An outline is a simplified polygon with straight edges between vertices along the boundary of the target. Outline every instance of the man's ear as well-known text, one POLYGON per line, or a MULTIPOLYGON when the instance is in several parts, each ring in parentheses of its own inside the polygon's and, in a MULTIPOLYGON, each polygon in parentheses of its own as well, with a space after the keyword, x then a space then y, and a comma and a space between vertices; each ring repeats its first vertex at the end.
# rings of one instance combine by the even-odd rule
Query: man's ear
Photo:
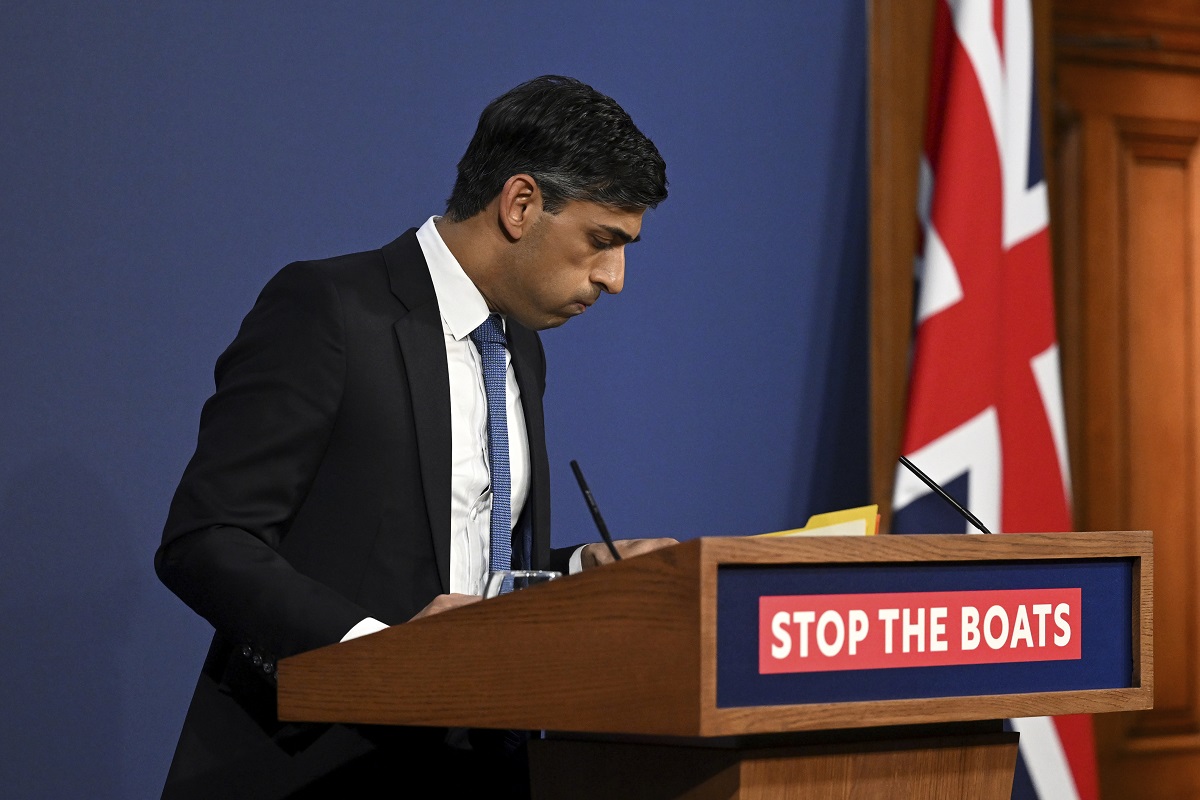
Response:
POLYGON ((530 227, 542 210, 542 199, 540 189, 532 176, 522 173, 510 177, 505 183, 498 197, 498 213, 500 225, 511 240, 519 240, 530 227))

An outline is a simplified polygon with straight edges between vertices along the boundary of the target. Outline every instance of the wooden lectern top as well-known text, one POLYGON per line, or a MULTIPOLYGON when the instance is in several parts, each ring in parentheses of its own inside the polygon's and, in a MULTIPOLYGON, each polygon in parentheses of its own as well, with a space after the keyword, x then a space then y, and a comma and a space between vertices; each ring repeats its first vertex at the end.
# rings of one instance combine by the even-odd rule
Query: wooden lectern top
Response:
POLYGON ((701 538, 282 660, 278 672, 278 706, 281 720, 506 728, 678 737, 717 737, 1146 709, 1152 706, 1152 537, 1148 531, 979 535, 889 535, 866 537, 713 537, 701 538), (1071 663, 883 669, 776 676, 759 674, 762 627, 756 615, 766 594, 840 594, 843 576, 851 590, 925 591, 951 588, 1004 590, 1011 586, 1082 586, 1084 620, 1082 654, 1071 663), (967 691, 952 688, 942 695, 937 688, 946 677, 971 685, 967 691), (893 697, 875 679, 901 677, 893 697), (833 687, 823 698, 805 696, 813 685, 833 687), (996 682, 972 682, 974 675, 997 676, 996 682))

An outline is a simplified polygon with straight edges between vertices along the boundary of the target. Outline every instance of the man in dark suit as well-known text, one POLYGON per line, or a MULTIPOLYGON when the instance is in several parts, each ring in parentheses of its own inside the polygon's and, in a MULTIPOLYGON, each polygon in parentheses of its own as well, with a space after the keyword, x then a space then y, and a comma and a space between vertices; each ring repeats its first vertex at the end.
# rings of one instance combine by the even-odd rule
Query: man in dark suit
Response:
MULTIPOLYGON (((216 628, 167 778, 164 798, 277 798, 401 795, 420 784, 433 796, 456 798, 508 785, 517 796, 527 791, 522 751, 480 731, 279 723, 275 711, 274 664, 279 659, 479 600, 483 582, 502 544, 514 565, 574 572, 611 559, 602 544, 561 550, 550 546, 549 477, 542 412, 546 364, 537 331, 562 324, 623 284, 625 247, 639 238, 643 214, 666 198, 665 164, 654 146, 614 101, 574 79, 546 75, 517 87, 490 103, 461 162, 448 209, 378 250, 289 265, 271 278, 216 366, 216 390, 203 407, 196 449, 173 499, 154 565, 162 582, 216 628), (489 463, 489 399, 494 413, 502 395, 507 417, 509 504, 494 503, 489 463), (503 388, 489 398, 473 333, 492 317, 507 339, 503 388), (513 538, 506 544, 490 534, 493 522, 513 538)), ((676 543, 670 539, 618 541, 623 557, 676 543)))

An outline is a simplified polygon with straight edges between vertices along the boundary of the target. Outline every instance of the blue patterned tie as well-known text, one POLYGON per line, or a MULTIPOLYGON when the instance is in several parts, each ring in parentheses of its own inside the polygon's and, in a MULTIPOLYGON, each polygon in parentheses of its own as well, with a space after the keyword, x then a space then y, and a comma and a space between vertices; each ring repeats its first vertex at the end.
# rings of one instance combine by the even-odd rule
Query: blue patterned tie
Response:
POLYGON ((506 340, 499 314, 492 314, 469 335, 481 353, 488 410, 488 448, 492 495, 490 526, 490 570, 509 570, 511 563, 511 486, 506 408, 506 340))

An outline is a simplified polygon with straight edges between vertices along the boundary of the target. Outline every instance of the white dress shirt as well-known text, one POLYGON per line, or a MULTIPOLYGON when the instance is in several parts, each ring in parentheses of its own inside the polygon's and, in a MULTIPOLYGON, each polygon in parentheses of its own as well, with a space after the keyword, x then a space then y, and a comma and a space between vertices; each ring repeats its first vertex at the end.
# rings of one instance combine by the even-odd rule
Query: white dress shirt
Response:
MULTIPOLYGON (((450 593, 482 595, 490 565, 490 516, 492 499, 488 461, 487 405, 480 353, 468 335, 490 315, 485 300, 446 245, 436 229, 436 216, 429 218, 415 234, 429 268, 440 311, 449 375, 452 455, 450 593)), ((510 353, 506 353, 506 396, 511 486, 511 521, 516 524, 529 494, 530 466, 527 430, 510 353)), ((343 641, 387 627, 371 617, 360 621, 343 637, 343 641)), ((578 571, 580 556, 578 550, 572 557, 571 572, 578 571)))
MULTIPOLYGON (((490 516, 492 503, 487 436, 488 409, 480 353, 468 335, 490 316, 486 301, 443 242, 431 217, 416 233, 427 262, 440 309, 449 371, 452 455, 450 593, 481 595, 490 566, 490 516)), ((511 486, 511 522, 515 526, 529 494, 530 466, 527 431, 510 353, 506 352, 506 398, 511 486)))

